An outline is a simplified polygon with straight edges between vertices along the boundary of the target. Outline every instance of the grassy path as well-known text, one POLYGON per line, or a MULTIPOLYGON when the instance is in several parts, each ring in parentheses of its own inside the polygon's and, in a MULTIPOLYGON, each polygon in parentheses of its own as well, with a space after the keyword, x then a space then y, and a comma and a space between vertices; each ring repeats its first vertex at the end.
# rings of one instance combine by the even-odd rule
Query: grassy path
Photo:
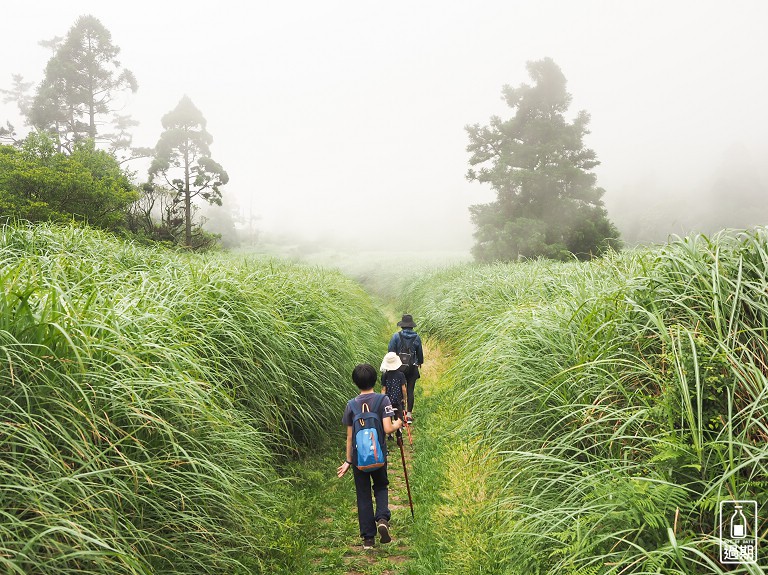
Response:
POLYGON ((452 359, 435 341, 425 340, 426 361, 417 388, 412 447, 404 435, 404 449, 415 509, 415 519, 411 518, 399 449, 393 440, 389 445, 389 466, 392 543, 364 552, 358 532, 354 490, 351 474, 341 479, 336 478, 335 471, 342 459, 344 438, 340 424, 330 429, 334 444, 322 453, 295 463, 290 472, 295 476, 293 511, 286 521, 286 537, 294 539, 280 543, 281 548, 293 547, 292 560, 284 564, 285 572, 295 574, 330 573, 345 575, 367 575, 493 573, 495 568, 491 546, 483 520, 489 498, 483 486, 483 476, 490 471, 488 462, 481 463, 478 449, 461 440, 453 431, 463 414, 447 374, 452 359))
POLYGON ((408 573, 421 575, 486 574, 503 573, 496 564, 486 521, 494 498, 485 488, 486 478, 492 469, 492 463, 484 458, 482 450, 457 432, 457 427, 465 415, 465 406, 461 404, 458 397, 461 391, 454 386, 449 371, 453 364, 453 359, 449 351, 433 340, 427 340, 424 351, 430 361, 426 364, 420 396, 417 401, 415 412, 419 414, 419 449, 414 463, 415 487, 419 504, 413 538, 415 560, 409 567, 408 573))

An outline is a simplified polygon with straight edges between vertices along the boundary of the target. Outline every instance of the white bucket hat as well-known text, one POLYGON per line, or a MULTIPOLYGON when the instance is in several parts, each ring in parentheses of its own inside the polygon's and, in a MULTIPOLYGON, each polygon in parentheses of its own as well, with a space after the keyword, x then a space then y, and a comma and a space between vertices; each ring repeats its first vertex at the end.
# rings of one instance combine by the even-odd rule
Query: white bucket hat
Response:
POLYGON ((396 352, 388 352, 384 357, 380 369, 382 371, 391 371, 399 369, 402 365, 402 362, 396 352))

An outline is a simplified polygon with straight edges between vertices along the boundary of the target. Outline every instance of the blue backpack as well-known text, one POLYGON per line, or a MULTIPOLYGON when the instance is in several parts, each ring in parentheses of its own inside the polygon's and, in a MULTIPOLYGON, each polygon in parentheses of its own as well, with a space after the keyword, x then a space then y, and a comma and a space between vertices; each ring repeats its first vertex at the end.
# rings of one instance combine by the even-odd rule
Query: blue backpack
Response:
MULTIPOLYGON (((353 457, 356 461, 356 466, 359 471, 369 472, 382 468, 386 463, 386 444, 380 440, 384 437, 383 425, 378 414, 378 410, 385 396, 377 393, 378 397, 374 401, 372 409, 365 401, 358 411, 353 411, 353 426, 354 452, 353 457)), ((354 399, 349 401, 351 409, 355 410, 354 399)))

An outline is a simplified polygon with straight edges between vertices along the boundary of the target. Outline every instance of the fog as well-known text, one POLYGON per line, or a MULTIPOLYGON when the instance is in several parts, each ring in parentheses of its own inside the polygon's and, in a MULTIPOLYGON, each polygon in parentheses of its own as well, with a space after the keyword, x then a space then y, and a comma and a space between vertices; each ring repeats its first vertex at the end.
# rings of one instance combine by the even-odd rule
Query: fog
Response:
MULTIPOLYGON (((465 180, 468 163, 466 125, 512 114, 501 99, 502 85, 529 82, 525 62, 549 56, 561 67, 574 100, 568 118, 584 108, 592 116, 587 142, 602 163, 596 170, 609 215, 629 242, 664 240, 668 234, 766 223, 768 216, 767 109, 768 4, 764 0, 721 2, 691 1, 608 1, 368 2, 207 2, 179 1, 114 3, 76 0, 65 3, 41 0, 3 4, 3 55, 0 59, 0 87, 9 88, 13 72, 39 83, 50 53, 36 42, 65 35, 78 16, 91 13, 104 24, 121 50, 120 62, 135 73, 140 89, 126 101, 125 110, 142 123, 134 131, 134 145, 154 146, 161 131, 160 119, 186 93, 204 114, 213 138, 212 155, 229 173, 230 183, 222 188, 226 203, 259 228, 262 238, 299 237, 316 245, 325 242, 350 249, 467 251, 473 242, 467 206, 493 199, 490 188, 465 180)), ((0 104, 0 120, 21 124, 13 104, 0 104)), ((146 168, 136 165, 141 180, 146 168)))

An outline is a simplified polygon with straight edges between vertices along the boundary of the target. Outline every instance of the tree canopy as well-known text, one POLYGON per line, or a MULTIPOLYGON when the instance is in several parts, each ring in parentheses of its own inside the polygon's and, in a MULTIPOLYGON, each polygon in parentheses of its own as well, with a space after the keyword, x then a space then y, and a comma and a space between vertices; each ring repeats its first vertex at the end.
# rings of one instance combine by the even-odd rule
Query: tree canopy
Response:
POLYGON ((588 132, 589 115, 582 110, 571 123, 564 116, 571 104, 571 96, 566 90, 566 80, 560 68, 548 57, 542 60, 529 62, 527 68, 534 85, 521 84, 518 88, 503 86, 503 97, 515 115, 506 121, 494 115, 487 126, 471 125, 466 127, 470 142, 467 148, 471 155, 467 179, 492 185, 497 197, 492 203, 474 205, 469 209, 476 228, 473 254, 480 261, 505 261, 542 256, 557 259, 579 258, 586 259, 620 246, 617 229, 608 219, 602 200, 605 190, 596 185, 596 176, 591 170, 599 164, 594 151, 585 147, 582 139, 588 132))
MULTIPOLYGON (((114 144, 125 145, 125 132, 120 130, 131 123, 123 116, 116 114, 114 101, 118 93, 126 91, 136 92, 137 82, 132 72, 122 67, 118 59, 120 48, 112 43, 111 34, 96 17, 86 15, 79 17, 62 42, 54 41, 51 46, 55 52, 46 65, 44 78, 37 88, 31 103, 26 103, 26 110, 19 105, 29 124, 40 130, 56 135, 63 150, 72 151, 74 143, 85 138, 100 139, 114 144), (119 132, 115 135, 100 132, 99 125, 110 124, 119 132)), ((15 89, 19 92, 20 80, 15 89)), ((17 96, 23 99, 23 92, 17 96)))

